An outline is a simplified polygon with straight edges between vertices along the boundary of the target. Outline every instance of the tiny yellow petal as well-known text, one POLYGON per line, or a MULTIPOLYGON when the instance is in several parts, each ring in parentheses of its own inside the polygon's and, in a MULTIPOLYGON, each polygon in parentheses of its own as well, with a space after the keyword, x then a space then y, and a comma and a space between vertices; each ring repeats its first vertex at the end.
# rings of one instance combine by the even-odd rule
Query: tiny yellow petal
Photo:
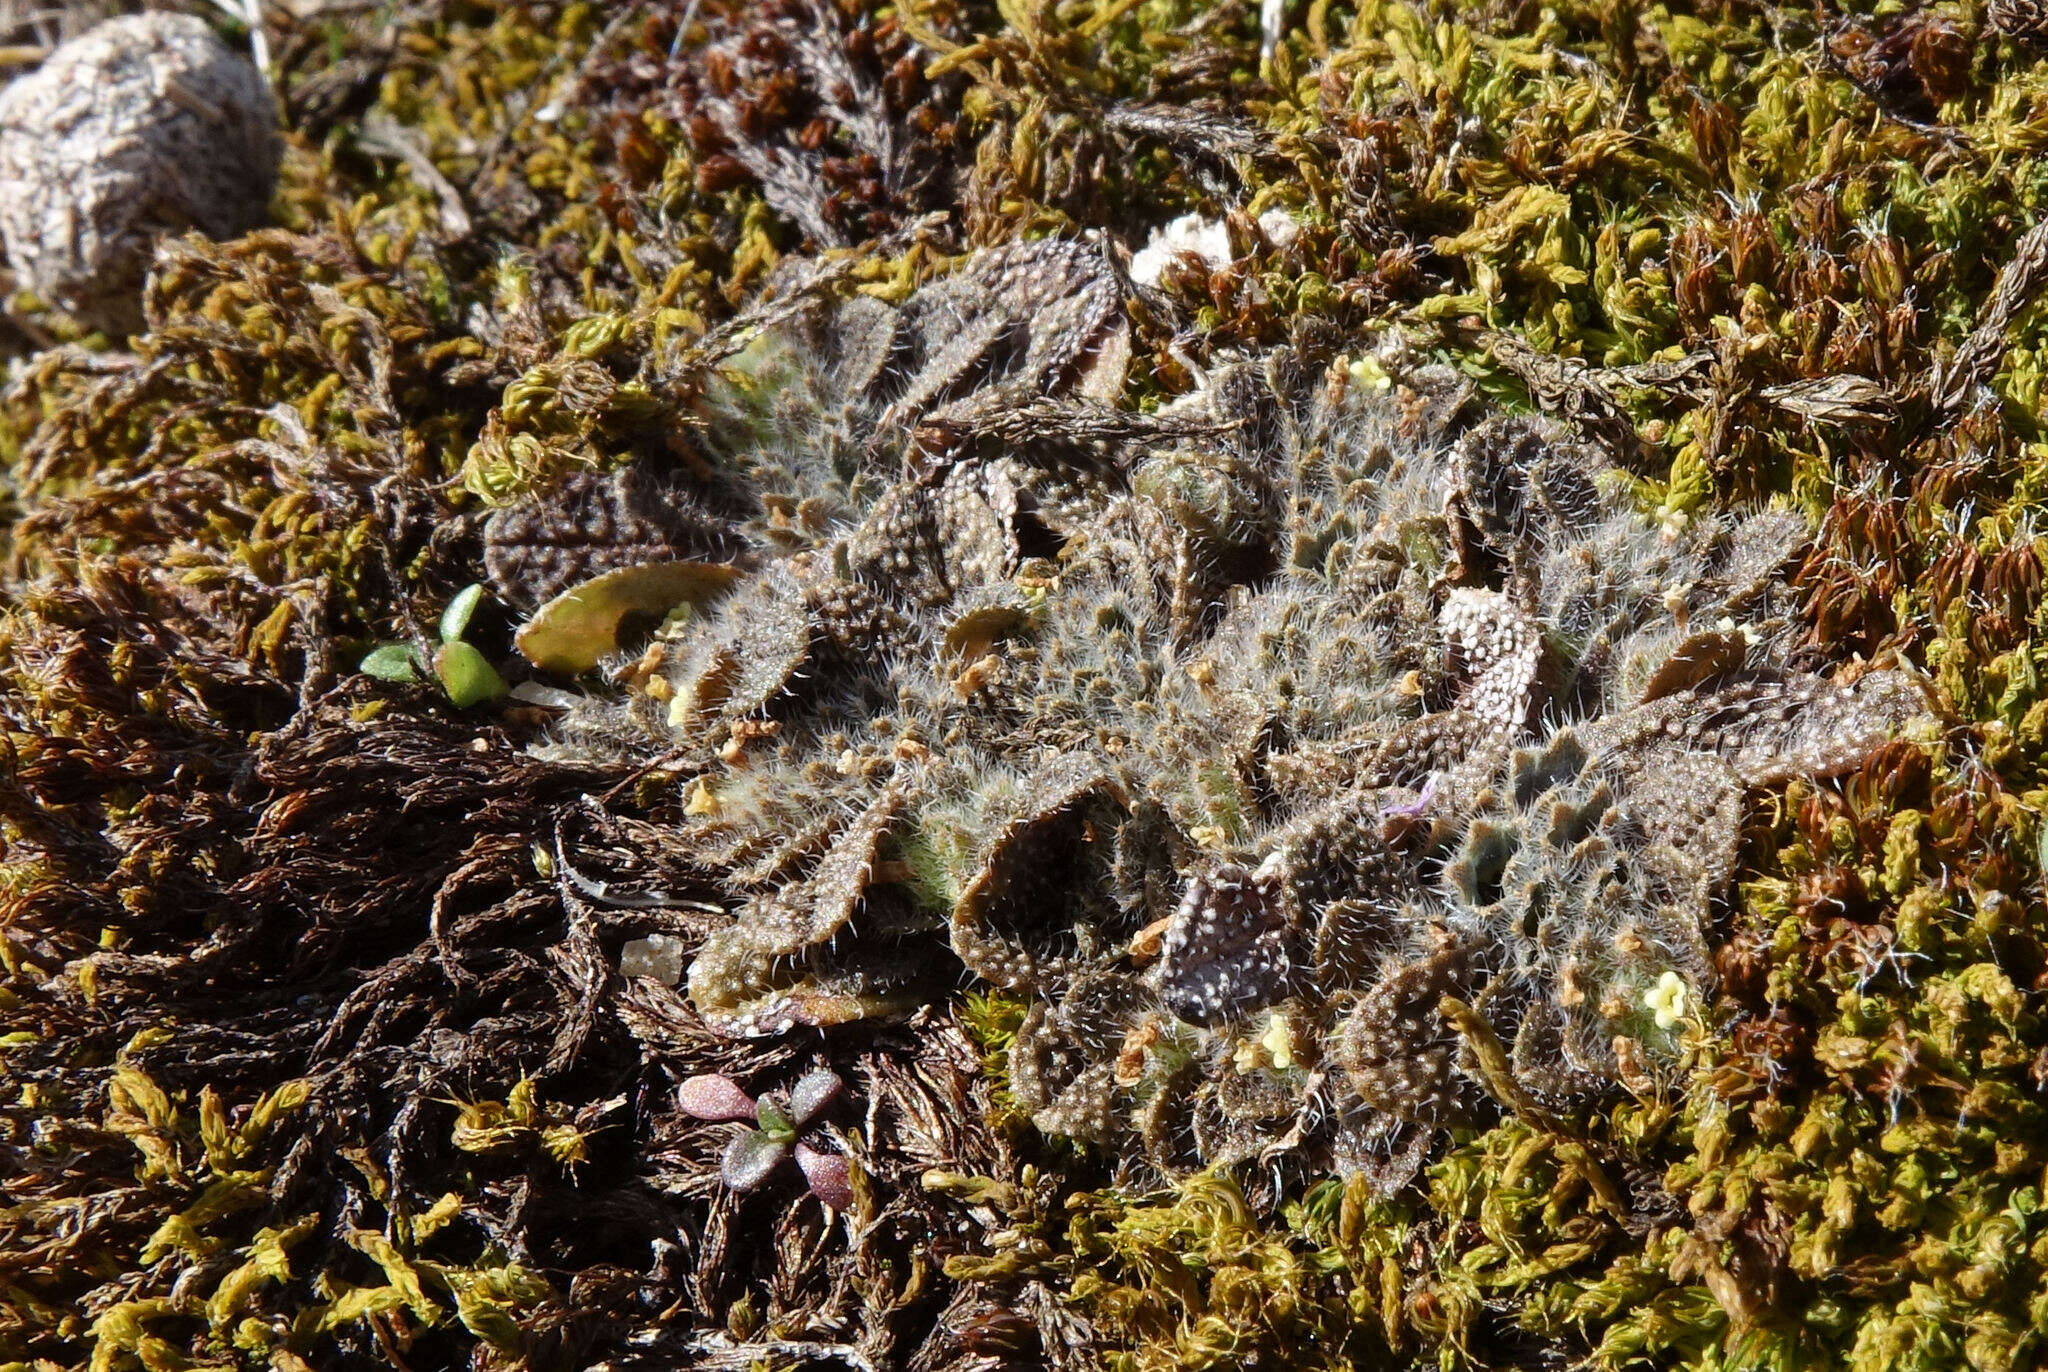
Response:
POLYGON ((1656 985, 1643 993, 1642 1004, 1654 1013, 1658 1028, 1669 1029, 1677 1025, 1687 1012, 1688 986, 1676 973, 1667 970, 1660 977, 1656 985))
POLYGON ((1288 1070, 1293 1064, 1293 1036, 1291 1028, 1285 1016, 1275 1014, 1260 1041, 1275 1069, 1288 1070))

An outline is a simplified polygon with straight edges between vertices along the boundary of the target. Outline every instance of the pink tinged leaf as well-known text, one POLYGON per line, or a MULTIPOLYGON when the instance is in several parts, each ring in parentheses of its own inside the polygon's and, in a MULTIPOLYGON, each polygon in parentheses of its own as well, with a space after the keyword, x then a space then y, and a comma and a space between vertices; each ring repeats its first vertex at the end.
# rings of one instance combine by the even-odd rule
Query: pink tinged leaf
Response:
POLYGON ((729 1078, 715 1074, 693 1076, 681 1083, 676 1095, 679 1108, 696 1119, 713 1122, 755 1118, 756 1102, 729 1078))
POLYGON ((721 1165, 721 1178, 731 1190, 742 1193, 754 1190, 763 1184, 789 1155, 790 1146, 757 1131, 749 1130, 736 1136, 726 1150, 721 1165))
POLYGON ((813 1194, 826 1205, 836 1210, 846 1210, 853 1202, 849 1159, 843 1155, 821 1151, 799 1141, 795 1148, 795 1156, 813 1194))
POLYGON ((844 1082, 834 1071, 821 1069, 805 1074, 792 1088, 789 1099, 789 1115, 794 1128, 799 1132, 805 1131, 818 1121, 843 1093, 844 1082))

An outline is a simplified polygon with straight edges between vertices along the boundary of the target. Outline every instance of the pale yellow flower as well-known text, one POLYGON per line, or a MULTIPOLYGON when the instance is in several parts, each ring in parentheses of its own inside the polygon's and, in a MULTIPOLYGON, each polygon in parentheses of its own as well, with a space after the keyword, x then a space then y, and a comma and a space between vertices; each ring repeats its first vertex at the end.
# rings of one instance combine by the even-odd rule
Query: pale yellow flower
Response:
POLYGON ((1643 993, 1642 1000, 1644 1006, 1653 1012, 1659 1029, 1672 1029, 1687 1014, 1689 989, 1685 982, 1674 972, 1666 970, 1660 977, 1656 985, 1643 993))

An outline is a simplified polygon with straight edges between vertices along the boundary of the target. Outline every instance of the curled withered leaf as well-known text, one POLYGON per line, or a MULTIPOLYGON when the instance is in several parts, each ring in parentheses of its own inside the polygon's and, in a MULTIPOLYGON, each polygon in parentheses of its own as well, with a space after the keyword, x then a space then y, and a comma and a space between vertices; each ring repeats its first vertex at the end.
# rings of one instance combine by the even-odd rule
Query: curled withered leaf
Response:
POLYGON ((1573 1011, 1560 1006, 1551 994, 1535 994, 1526 1003, 1511 1051, 1513 1078, 1543 1101, 1560 1102, 1583 1097, 1601 1090, 1609 1075, 1577 1065, 1566 1040, 1573 1011))
POLYGON ((1601 503, 1585 458, 1560 440, 1553 427, 1522 419, 1496 418, 1480 424, 1460 439, 1455 450, 1458 491, 1464 512, 1496 555, 1512 562, 1538 553, 1557 538, 1597 520, 1601 503))
POLYGON ((1203 1064, 1190 1057, 1160 1075, 1149 1098, 1141 1103, 1135 1113, 1135 1123, 1149 1159, 1171 1177, 1198 1172, 1207 1163, 1194 1121, 1202 1103, 1201 1094, 1207 1082, 1203 1064))
POLYGON ((1119 290, 1099 244, 1044 238, 976 253, 962 268, 915 295, 904 310, 907 323, 924 342, 924 362, 891 411, 901 424, 974 388, 998 381, 1025 396, 1070 391, 1106 399, 1120 392, 1129 355, 1129 329, 1121 314, 1119 290))
POLYGON ((1076 951, 1072 943, 1075 917, 1086 912, 1072 907, 1069 884, 1074 873, 1107 864, 1115 824, 1129 802, 1124 788, 1108 771, 1085 756, 1062 756, 1043 764, 1031 778, 1012 813, 997 818, 953 910, 950 923, 953 950, 973 972, 1000 986, 1027 985, 1054 970, 1076 951))
POLYGON ((669 674, 672 690, 667 719, 678 729, 698 734, 716 720, 763 716, 796 691, 815 650, 818 626, 806 603, 803 584, 789 568, 772 567, 739 586, 699 622, 684 626, 669 674))
POLYGON ((903 811, 912 790, 908 782, 889 784, 834 840, 814 870, 805 880, 786 888, 742 914, 740 925, 760 949, 771 954, 791 954, 837 937, 856 918, 868 896, 882 847, 903 811))
POLYGON ((1800 775, 1830 776, 1854 766, 1907 723, 1932 712, 1928 689, 1918 677, 1900 670, 1874 670, 1846 684, 1798 676, 1780 681, 1754 681, 1703 692, 1686 690, 1603 720, 1583 733, 1593 749, 1665 747, 1722 756, 1746 787, 1770 786, 1800 775))
POLYGON ((1473 972, 1471 947, 1453 943, 1417 961, 1393 970, 1348 1012, 1337 1040, 1337 1059, 1358 1097, 1375 1110, 1410 1121, 1433 1124, 1458 1115, 1465 1099, 1455 1074, 1458 1052, 1457 1034, 1444 1024, 1436 1008, 1443 997, 1467 991, 1473 972))
MULTIPOLYGON (((1971 406, 1979 390, 1990 382, 2011 345, 2013 321, 2048 285, 2048 219, 2032 226, 2015 244, 2013 255, 2000 272, 1990 297, 1981 310, 1976 325, 1961 348, 1937 367, 1931 387, 1933 403, 1940 415, 1952 416, 1971 406)), ((2026 37, 2037 37, 2045 30, 2034 7, 2019 0, 1997 0, 1991 7, 1992 22, 2010 24, 2026 37)))
POLYGON ((1520 378, 1546 412, 1572 422, 1587 436, 1626 460, 1635 457, 1643 448, 1637 424, 1622 401, 1622 392, 1644 389, 1694 397, 1703 395, 1714 355, 1702 350, 1677 360, 1620 367, 1599 367, 1583 359, 1542 352, 1512 334, 1489 330, 1478 339, 1490 355, 1520 378))
POLYGON ((1886 387, 1865 377, 1846 375, 1766 387, 1761 394, 1780 408, 1805 420, 1839 424, 1881 421, 1893 416, 1897 399, 1886 387))
POLYGON ((1688 637, 1666 658, 1642 689, 1641 700, 1647 703, 1684 690, 1696 690, 1738 672, 1748 660, 1749 646, 1747 640, 1738 632, 1708 632, 1688 637))
POLYGON ((1271 863, 1256 873, 1228 865, 1192 882, 1164 936, 1157 977, 1161 998, 1169 1010, 1188 1023, 1212 1026, 1243 1018, 1292 994, 1301 973, 1299 942, 1279 896, 1279 865, 1271 863))
POLYGON ((1718 755, 1660 749, 1642 758, 1612 757, 1603 764, 1628 815, 1651 842, 1670 845, 1699 863, 1701 900, 1721 889, 1734 871, 1742 812, 1742 785, 1733 767, 1718 755))
POLYGON ((1298 1088, 1253 1077, 1248 1081, 1235 1071, 1218 1075, 1196 1090, 1190 1114, 1193 1132, 1202 1156, 1212 1164, 1230 1167, 1253 1160, 1281 1143, 1300 1106, 1298 1088))
POLYGON ((1216 1104, 1223 1116, 1236 1123, 1257 1126, 1271 1126, 1292 1121, 1299 1108, 1299 1086, 1282 1073, 1254 1067, 1249 1070, 1233 1070, 1216 1081, 1216 1104))
POLYGON ((1107 1143, 1123 1126, 1120 1107, 1126 1102, 1126 1088, 1110 1058, 1123 1049, 1127 1038, 1151 1000, 1146 988, 1135 978, 1113 971, 1081 977, 1058 1005, 1035 1005, 1019 1030, 1009 1058, 1014 1091, 1042 1129, 1107 1143))
POLYGON ((1018 494, 1009 473, 1000 467, 955 466, 942 480, 911 479, 899 482, 881 496, 846 544, 851 571, 856 578, 889 587, 894 594, 931 605, 943 604, 969 588, 999 582, 1013 570, 1020 556, 1015 534, 1018 494))
POLYGON ((768 954, 740 927, 717 932, 704 941, 690 967, 687 986, 690 1004, 714 1031, 735 1037, 761 1037, 786 1033, 799 1025, 824 1027, 900 1013, 925 1003, 938 979, 929 956, 919 945, 898 940, 851 940, 840 950, 816 944, 793 954, 768 954))
POLYGON ((1394 900, 1349 897, 1330 902, 1319 919, 1313 953, 1318 983, 1334 991, 1367 986, 1375 966, 1413 915, 1394 900))

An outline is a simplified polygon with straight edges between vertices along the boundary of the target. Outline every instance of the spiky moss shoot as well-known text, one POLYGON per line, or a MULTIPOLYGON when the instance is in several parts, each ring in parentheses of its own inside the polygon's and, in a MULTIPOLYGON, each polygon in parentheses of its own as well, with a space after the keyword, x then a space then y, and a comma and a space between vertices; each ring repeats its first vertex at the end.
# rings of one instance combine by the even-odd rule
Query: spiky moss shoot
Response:
MULTIPOLYGON (((457 1319, 479 1341, 506 1355, 520 1347, 517 1320, 554 1296, 540 1274, 503 1258, 449 1262, 423 1256, 461 1212, 461 1198, 451 1193, 417 1213, 394 1203, 388 1217, 390 1233, 352 1226, 344 1236, 357 1262, 309 1273, 306 1242, 323 1223, 319 1212, 280 1218, 271 1205, 271 1186, 297 1120, 318 1106, 311 1082, 295 1079, 234 1110, 210 1087, 191 1098, 166 1091, 127 1056, 164 1046, 174 1031, 154 1028, 126 1044, 97 1107, 74 1101, 70 1107, 100 1113, 105 1137, 135 1150, 131 1191, 143 1222, 101 1226, 76 1263, 101 1272, 122 1264, 204 1275, 178 1300, 149 1296, 93 1304, 88 1321, 37 1300, 39 1291, 61 1300, 47 1273, 26 1272, 9 1288, 9 1309, 76 1340, 96 1367, 144 1366, 176 1359, 180 1346, 251 1359, 290 1358, 315 1350, 327 1332, 371 1321, 393 1329, 457 1319)), ((78 1242, 65 1223, 73 1208, 58 1197, 29 1198, 8 1217, 21 1254, 62 1262, 78 1242)), ((64 1147, 76 1165, 91 1155, 75 1143, 64 1147)), ((383 1183, 382 1171, 366 1153, 359 1164, 383 1183)), ((47 1111, 67 1104, 46 1095, 32 1103, 47 1111)))
MULTIPOLYGON (((1130 1369, 1254 1366, 1277 1359, 1295 1367, 1346 1368, 1371 1366, 1387 1347, 1370 1314, 1335 1296, 1324 1259, 1341 1260, 1335 1252, 1310 1253, 1258 1222, 1235 1182, 1224 1176, 1205 1174, 1188 1180, 1168 1205, 1131 1205, 1099 1192, 1080 1206, 1067 1235, 1077 1258, 1088 1264, 1074 1279, 1073 1291, 1128 1349, 1110 1365, 1130 1369)), ((1313 1213, 1327 1211, 1341 1186, 1332 1182, 1293 1210, 1297 1224, 1313 1213)))

